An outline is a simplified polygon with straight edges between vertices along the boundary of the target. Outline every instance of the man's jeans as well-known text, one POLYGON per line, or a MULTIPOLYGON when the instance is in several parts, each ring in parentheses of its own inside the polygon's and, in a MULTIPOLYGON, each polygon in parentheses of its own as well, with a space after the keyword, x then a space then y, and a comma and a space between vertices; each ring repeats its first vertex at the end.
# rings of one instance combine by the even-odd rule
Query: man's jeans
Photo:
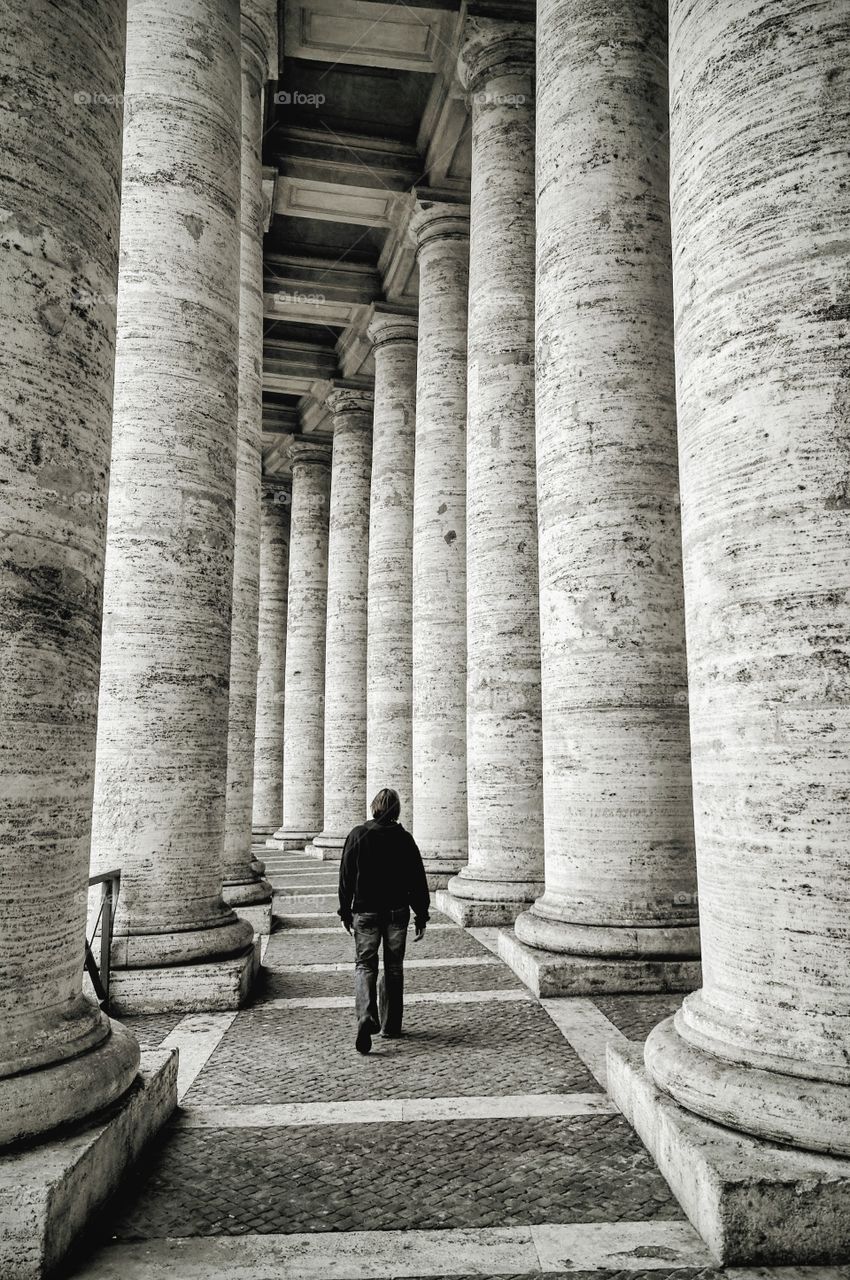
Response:
POLYGON ((381 1026, 384 1032, 391 1035, 400 1033, 403 1013, 403 965, 411 910, 407 907, 389 912, 375 913, 355 913, 353 919, 356 961, 355 966, 355 1002, 358 1025, 370 1019, 381 1026), (383 940, 383 974, 378 982, 378 950, 383 940))

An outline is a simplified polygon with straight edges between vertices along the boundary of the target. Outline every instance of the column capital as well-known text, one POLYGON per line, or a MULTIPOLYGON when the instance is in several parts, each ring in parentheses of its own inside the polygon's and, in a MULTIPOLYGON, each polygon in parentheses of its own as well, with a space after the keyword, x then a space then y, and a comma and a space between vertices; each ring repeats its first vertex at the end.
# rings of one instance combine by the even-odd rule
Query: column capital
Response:
POLYGON ((293 467, 297 464, 313 464, 330 466, 331 458, 331 446, 328 442, 301 436, 293 438, 288 451, 290 460, 293 467))
POLYGON ((395 343, 404 342, 416 343, 418 338, 418 322, 414 316, 405 313, 376 310, 367 326, 366 332, 374 351, 381 347, 395 343))
POLYGON ((408 233, 416 247, 417 257, 427 243, 442 240, 469 241, 469 229, 470 209, 468 205, 429 200, 417 197, 414 211, 409 224, 408 233))
POLYGON ((240 20, 242 68, 248 73, 253 72, 261 86, 270 78, 272 59, 276 48, 275 11, 271 0, 242 0, 240 20))
POLYGON ((535 67, 535 29, 532 23, 472 16, 468 16, 463 24, 461 45, 458 56, 457 69, 459 80, 466 91, 472 93, 480 90, 487 82, 500 75, 533 75, 535 67))
POLYGON ((333 418, 334 431, 341 427, 351 425, 366 416, 367 422, 362 425, 371 426, 374 403, 373 391, 357 388, 343 387, 335 387, 326 395, 325 403, 333 418))

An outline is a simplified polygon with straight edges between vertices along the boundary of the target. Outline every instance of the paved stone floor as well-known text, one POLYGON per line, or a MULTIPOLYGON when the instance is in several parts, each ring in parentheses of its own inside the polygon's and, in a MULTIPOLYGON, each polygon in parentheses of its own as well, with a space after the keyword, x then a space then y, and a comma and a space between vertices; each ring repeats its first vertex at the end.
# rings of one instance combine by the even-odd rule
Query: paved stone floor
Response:
MULTIPOLYGON (((405 1038, 376 1044, 370 1057, 360 1057, 353 1047, 352 944, 333 913, 337 868, 296 853, 266 858, 276 893, 276 930, 264 944, 264 971, 253 1005, 238 1013, 128 1019, 145 1047, 165 1043, 180 1047, 179 1112, 102 1218, 100 1238, 70 1268, 77 1280, 345 1280, 499 1277, 503 1280, 566 1276, 577 1280, 686 1280, 718 1274, 643 1147, 605 1094, 604 1046, 611 1040, 640 1039, 679 1003, 671 996, 536 1001, 495 954, 496 930, 465 930, 436 915, 422 942, 407 947, 405 1038)), ((850 1278, 850 1268, 730 1271, 735 1276, 850 1278)))

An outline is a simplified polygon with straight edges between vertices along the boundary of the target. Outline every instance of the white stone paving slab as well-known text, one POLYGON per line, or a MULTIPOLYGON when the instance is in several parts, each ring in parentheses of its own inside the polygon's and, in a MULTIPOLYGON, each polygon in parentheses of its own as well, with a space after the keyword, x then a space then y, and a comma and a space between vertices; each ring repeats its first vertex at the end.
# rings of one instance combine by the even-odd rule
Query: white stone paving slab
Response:
POLYGON ((266 1128, 390 1122, 424 1122, 478 1119, 557 1118, 616 1113, 617 1108, 606 1094, 529 1094, 528 1095, 361 1100, 307 1104, 221 1106, 188 1106, 182 1110, 178 1123, 181 1128, 266 1128))
POLYGON ((75 1280, 272 1280, 273 1276, 291 1280, 389 1280, 393 1278, 471 1274, 518 1274, 539 1271, 537 1254, 529 1228, 490 1228, 452 1231, 366 1232, 245 1235, 237 1237, 167 1238, 125 1243, 104 1248, 75 1275, 75 1280))
POLYGON ((559 998, 542 998, 540 1003, 573 1049, 601 1085, 607 1089, 607 1076, 606 1053, 608 1044, 630 1047, 631 1043, 589 998, 559 998))
POLYGON ((164 1049, 177 1048, 179 1052, 177 1086, 178 1102, 185 1095, 238 1015, 236 1010, 227 1013, 191 1014, 183 1018, 160 1045, 164 1049))
MULTIPOLYGON (((405 994, 405 1004, 428 1003, 460 1004, 467 1003, 498 1002, 531 1002, 534 998, 527 990, 501 990, 421 992, 405 994)), ((264 1001, 263 1008, 293 1009, 297 1008, 312 1009, 340 1009, 353 1007, 353 996, 327 996, 308 998, 280 998, 264 1001)))
MULTIPOLYGON (((495 956, 471 956, 467 957, 417 959, 404 959, 404 970, 413 969, 487 967, 499 966, 502 962, 495 956)), ((351 961, 339 963, 325 962, 310 964, 275 965, 275 974, 306 974, 340 972, 351 972, 351 961)))
MULTIPOLYGON (((335 927, 324 927, 326 926, 299 928, 298 934, 328 934, 340 932, 342 926, 339 924, 335 927)), ((457 932, 463 932, 458 925, 451 923, 429 923, 427 927, 428 932, 440 930, 453 930, 457 932)), ((333 917, 337 913, 309 913, 310 915, 317 914, 326 914, 333 917)))
POLYGON ((699 1267, 717 1265, 690 1223, 683 1221, 652 1221, 556 1225, 546 1224, 530 1228, 542 1272, 671 1269, 677 1267, 699 1267))
MULTIPOLYGON (((688 1223, 661 1221, 446 1230, 244 1235, 237 1237, 156 1238, 107 1246, 75 1273, 75 1280, 269 1280, 278 1275, 290 1280, 402 1280, 406 1277, 439 1277, 465 1275, 547 1274, 556 1271, 665 1269, 714 1265, 698 1237, 688 1223)), ((805 1280, 838 1279, 841 1269, 806 1269, 805 1280)), ((758 1273, 738 1273, 738 1280, 758 1273)))

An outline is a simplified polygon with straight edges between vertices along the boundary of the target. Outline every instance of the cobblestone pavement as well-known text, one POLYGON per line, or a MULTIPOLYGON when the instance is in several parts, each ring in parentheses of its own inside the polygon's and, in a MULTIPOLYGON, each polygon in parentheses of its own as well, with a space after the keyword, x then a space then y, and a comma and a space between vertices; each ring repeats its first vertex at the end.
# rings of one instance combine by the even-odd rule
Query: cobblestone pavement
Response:
MULTIPOLYGON (((418 1280, 453 1274, 455 1280, 531 1280, 543 1273, 517 1240, 524 1229, 611 1229, 600 1237, 598 1269, 565 1272, 574 1280, 701 1280, 714 1274, 702 1245, 629 1125, 610 1106, 601 1083, 599 1034, 639 1039, 677 1007, 681 997, 594 997, 595 1018, 570 1021, 569 1008, 590 1008, 590 1000, 557 1002, 566 1015, 557 1020, 477 937, 438 916, 422 942, 407 946, 405 1035, 397 1040, 376 1039, 371 1056, 359 1056, 353 1046, 353 944, 329 910, 302 900, 333 891, 337 868, 287 853, 282 871, 267 850, 277 893, 275 930, 264 946, 264 973, 251 1006, 216 1023, 186 1076, 180 1111, 147 1154, 105 1218, 103 1243, 73 1274, 80 1280, 148 1280, 146 1257, 158 1280, 185 1280, 194 1249, 235 1236, 253 1251, 281 1257, 281 1242, 291 1238, 294 1261, 268 1265, 268 1277, 310 1280, 324 1274, 365 1280, 362 1233, 368 1233, 369 1278, 393 1278, 401 1232, 458 1232, 458 1247, 425 1243, 415 1259, 418 1280), (328 1252, 327 1272, 307 1252, 307 1239, 328 1252), (482 1233, 481 1255, 470 1254, 469 1233, 482 1233), (637 1270, 621 1270, 623 1257, 634 1255, 637 1270)), ((193 1046, 191 1021, 160 1015, 129 1022, 146 1047, 171 1038, 193 1046)), ((207 1252, 190 1273, 206 1280, 240 1280, 239 1258, 210 1265, 207 1252)))

